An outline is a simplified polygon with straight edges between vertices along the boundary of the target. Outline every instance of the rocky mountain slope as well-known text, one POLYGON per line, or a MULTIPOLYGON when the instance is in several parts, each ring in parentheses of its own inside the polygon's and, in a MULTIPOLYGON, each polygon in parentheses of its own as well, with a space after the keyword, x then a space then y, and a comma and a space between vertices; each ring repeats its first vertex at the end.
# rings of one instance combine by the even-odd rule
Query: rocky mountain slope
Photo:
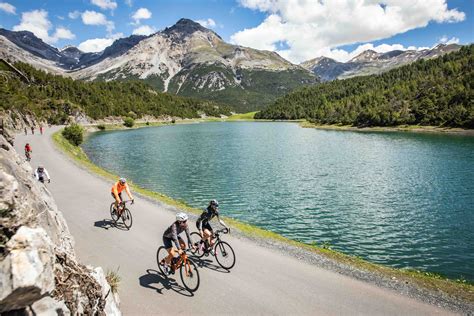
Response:
POLYGON ((372 50, 367 50, 347 62, 338 62, 330 58, 324 57, 320 57, 301 63, 301 66, 311 71, 316 75, 320 77, 322 81, 328 81, 336 79, 341 79, 365 75, 378 74, 413 62, 422 59, 429 59, 441 56, 447 53, 459 50, 461 46, 454 44, 447 45, 441 44, 433 48, 418 51, 414 50, 400 51, 402 50, 396 50, 385 53, 378 53, 372 50))
POLYGON ((86 267, 78 262, 74 250, 74 242, 64 218, 46 187, 33 178, 33 171, 30 165, 16 153, 12 145, 12 136, 6 131, 10 127, 18 127, 30 118, 20 118, 17 112, 15 120, 8 116, 0 117, 0 227, 0 314, 11 315, 120 315, 117 302, 118 298, 112 293, 101 268, 86 267))
MULTIPOLYGON (((95 80, 144 80, 156 89, 175 94, 213 100, 233 105, 239 112, 258 109, 299 86, 315 84, 319 81, 317 77, 305 69, 287 61, 274 52, 264 51, 228 44, 216 33, 188 19, 181 19, 173 26, 147 37, 132 36, 128 38, 118 40, 102 52, 95 54, 86 54, 70 46, 60 51, 45 44, 28 32, 14 32, 1 30, 0 37, 3 41, 9 41, 30 55, 24 53, 13 55, 2 48, 0 53, 4 58, 29 62, 29 56, 35 56, 35 66, 52 68, 76 79, 95 80)), ((9 43, 9 50, 15 54, 9 43)))

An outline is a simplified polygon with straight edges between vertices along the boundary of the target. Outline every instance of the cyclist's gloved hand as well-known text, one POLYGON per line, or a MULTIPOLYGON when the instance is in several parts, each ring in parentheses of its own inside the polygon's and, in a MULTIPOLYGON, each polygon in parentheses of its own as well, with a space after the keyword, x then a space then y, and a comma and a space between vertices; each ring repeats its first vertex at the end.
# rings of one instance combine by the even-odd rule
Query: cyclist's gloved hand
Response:
POLYGON ((48 179, 48 183, 51 183, 51 179, 48 179))
POLYGON ((131 204, 134 204, 134 199, 132 199, 131 202, 131 204))

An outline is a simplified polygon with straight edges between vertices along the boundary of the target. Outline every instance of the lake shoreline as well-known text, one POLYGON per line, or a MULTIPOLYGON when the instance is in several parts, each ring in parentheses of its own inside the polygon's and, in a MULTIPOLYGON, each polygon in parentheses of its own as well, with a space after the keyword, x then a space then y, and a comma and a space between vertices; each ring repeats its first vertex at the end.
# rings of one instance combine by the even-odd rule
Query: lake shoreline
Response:
POLYGON ((101 121, 87 125, 90 132, 98 131, 97 126, 101 125, 105 126, 105 130, 124 130, 141 128, 146 127, 151 127, 186 124, 193 124, 215 122, 267 122, 278 122, 297 123, 303 128, 311 128, 323 130, 368 133, 391 133, 396 132, 419 133, 446 135, 474 136, 474 129, 469 129, 431 126, 409 125, 405 125, 390 127, 375 126, 371 127, 360 127, 349 125, 340 125, 336 124, 330 125, 318 124, 312 123, 304 119, 292 120, 278 120, 256 119, 244 114, 245 115, 236 115, 225 118, 210 117, 204 118, 178 119, 173 122, 168 120, 158 120, 147 121, 137 120, 133 127, 127 127, 118 122, 108 123, 101 121))
POLYGON ((412 125, 407 125, 391 127, 359 127, 348 125, 320 125, 316 124, 306 121, 303 122, 299 125, 304 128, 311 128, 325 130, 359 132, 365 133, 376 132, 408 132, 419 133, 442 134, 458 135, 467 136, 474 136, 474 130, 472 129, 453 128, 447 127, 424 126, 412 125))
MULTIPOLYGON (((306 244, 288 239, 280 235, 231 219, 225 219, 230 221, 232 227, 240 230, 241 238, 248 238, 262 245, 299 258, 309 263, 324 267, 342 274, 383 287, 388 288, 431 304, 443 306, 458 312, 465 312, 471 308, 474 301, 473 286, 468 284, 461 284, 445 278, 429 273, 396 269, 371 263, 356 257, 346 255, 330 249, 306 244)), ((93 164, 80 148, 73 148, 66 143, 61 143, 59 131, 54 137, 55 144, 62 152, 73 158, 75 162, 98 175, 112 179, 116 176, 93 164), (77 151, 72 153, 71 149, 77 151)), ((161 194, 149 191, 134 185, 133 190, 144 196, 153 200, 159 200, 165 203, 194 214, 201 212, 161 194)))

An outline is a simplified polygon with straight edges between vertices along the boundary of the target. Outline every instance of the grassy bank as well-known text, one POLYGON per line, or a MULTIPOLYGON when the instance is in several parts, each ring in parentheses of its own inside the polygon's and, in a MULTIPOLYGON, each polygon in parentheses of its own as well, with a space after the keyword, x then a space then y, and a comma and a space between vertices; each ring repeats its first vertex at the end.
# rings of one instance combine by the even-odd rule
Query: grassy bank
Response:
POLYGON ((239 114, 234 114, 230 116, 229 116, 227 120, 254 120, 254 117, 257 112, 256 110, 255 112, 251 112, 239 114))
MULTIPOLYGON (((413 284, 428 290, 433 293, 437 293, 444 292, 450 296, 455 297, 464 301, 474 302, 474 285, 464 280, 452 280, 433 273, 417 271, 396 269, 385 266, 374 264, 357 257, 347 255, 333 250, 328 245, 307 244, 289 239, 270 231, 266 230, 229 218, 224 219, 234 228, 238 229, 242 234, 251 238, 257 238, 268 239, 296 247, 302 248, 308 251, 327 257, 340 264, 347 265, 358 270, 368 271, 376 274, 389 282, 393 282, 413 284)), ((119 177, 93 164, 88 158, 81 148, 71 145, 68 141, 64 139, 60 131, 53 134, 53 139, 57 147, 80 165, 95 173, 112 181, 116 180, 119 177)), ((201 210, 193 208, 181 202, 175 200, 165 195, 144 189, 130 181, 130 186, 133 191, 145 196, 194 214, 200 214, 201 210)))
POLYGON ((316 124, 306 121, 303 122, 299 125, 304 128, 311 128, 327 130, 353 131, 360 132, 409 132, 432 133, 437 133, 454 134, 474 136, 474 130, 470 129, 457 128, 443 127, 429 126, 411 125, 403 125, 391 127, 358 127, 350 125, 335 124, 333 125, 320 125, 316 124))

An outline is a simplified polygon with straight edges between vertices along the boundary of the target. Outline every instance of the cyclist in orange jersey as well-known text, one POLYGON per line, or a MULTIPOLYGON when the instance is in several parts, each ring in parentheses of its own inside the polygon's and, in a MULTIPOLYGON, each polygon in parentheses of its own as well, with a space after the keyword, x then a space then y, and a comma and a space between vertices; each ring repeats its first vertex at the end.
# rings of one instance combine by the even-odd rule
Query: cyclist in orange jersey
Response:
MULTIPOLYGON (((121 194, 123 190, 125 190, 128 196, 132 201, 132 205, 134 203, 134 199, 131 193, 128 185, 125 178, 120 178, 119 181, 114 184, 111 189, 111 194, 112 196, 115 200, 115 209, 117 210, 118 205, 122 202, 122 198, 121 194)), ((120 209, 118 214, 120 217, 122 210, 121 211, 120 209)))

